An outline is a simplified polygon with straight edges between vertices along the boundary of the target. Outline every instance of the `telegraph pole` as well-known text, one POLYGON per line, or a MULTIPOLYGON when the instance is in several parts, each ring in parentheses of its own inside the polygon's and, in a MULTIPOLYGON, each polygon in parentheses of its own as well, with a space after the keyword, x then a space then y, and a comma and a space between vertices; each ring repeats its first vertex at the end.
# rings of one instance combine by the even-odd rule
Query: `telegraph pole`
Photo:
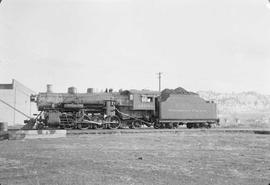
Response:
POLYGON ((162 73, 160 72, 158 73, 157 73, 159 81, 159 92, 161 92, 161 77, 162 73))

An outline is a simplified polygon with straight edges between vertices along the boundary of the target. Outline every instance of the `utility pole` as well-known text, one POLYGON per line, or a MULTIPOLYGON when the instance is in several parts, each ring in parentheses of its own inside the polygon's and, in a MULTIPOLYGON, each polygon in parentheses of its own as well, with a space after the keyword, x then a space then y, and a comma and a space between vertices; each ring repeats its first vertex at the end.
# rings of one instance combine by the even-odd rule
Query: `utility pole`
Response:
POLYGON ((161 92, 161 77, 162 73, 160 72, 158 73, 157 73, 159 81, 159 92, 161 92))

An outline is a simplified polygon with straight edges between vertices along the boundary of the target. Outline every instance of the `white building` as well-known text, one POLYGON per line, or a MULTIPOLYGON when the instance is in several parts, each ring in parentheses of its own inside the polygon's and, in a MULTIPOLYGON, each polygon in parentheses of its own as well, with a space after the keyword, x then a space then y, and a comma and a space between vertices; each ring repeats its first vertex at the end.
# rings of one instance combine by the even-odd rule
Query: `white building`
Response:
POLYGON ((11 84, 0 84, 0 122, 7 122, 9 126, 22 125, 24 124, 24 120, 29 119, 25 116, 33 117, 33 113, 37 113, 37 108, 35 103, 30 101, 30 98, 31 94, 35 94, 35 92, 24 86, 24 85, 13 79, 11 84))

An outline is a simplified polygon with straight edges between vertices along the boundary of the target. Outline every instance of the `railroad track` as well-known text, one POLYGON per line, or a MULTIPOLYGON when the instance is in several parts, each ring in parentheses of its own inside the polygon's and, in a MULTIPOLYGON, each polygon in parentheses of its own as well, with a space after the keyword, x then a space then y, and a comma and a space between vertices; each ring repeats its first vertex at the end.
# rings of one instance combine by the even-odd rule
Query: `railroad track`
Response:
POLYGON ((75 135, 94 134, 127 134, 146 133, 181 133, 188 132, 186 133, 199 132, 206 132, 213 133, 217 132, 230 133, 245 133, 264 134, 269 134, 270 136, 270 129, 253 129, 249 128, 239 129, 217 128, 207 129, 188 129, 184 128, 172 129, 157 129, 145 128, 142 128, 138 129, 111 129, 83 130, 67 130, 67 135, 75 135))

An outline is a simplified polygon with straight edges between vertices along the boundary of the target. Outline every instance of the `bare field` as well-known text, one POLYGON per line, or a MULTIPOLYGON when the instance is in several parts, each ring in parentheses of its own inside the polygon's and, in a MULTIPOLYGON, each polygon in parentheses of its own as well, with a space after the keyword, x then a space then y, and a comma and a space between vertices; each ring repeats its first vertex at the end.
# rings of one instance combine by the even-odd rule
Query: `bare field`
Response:
POLYGON ((233 185, 243 184, 248 185, 260 184, 267 185, 270 183, 270 135, 260 135, 248 133, 193 132, 186 131, 175 133, 152 133, 118 134, 69 136, 61 139, 47 139, 7 141, 0 141, 0 185, 13 184, 23 184, 27 185, 36 184, 46 184, 50 185, 63 184, 140 184, 195 184, 206 185, 211 184, 222 185, 226 184, 233 185))

